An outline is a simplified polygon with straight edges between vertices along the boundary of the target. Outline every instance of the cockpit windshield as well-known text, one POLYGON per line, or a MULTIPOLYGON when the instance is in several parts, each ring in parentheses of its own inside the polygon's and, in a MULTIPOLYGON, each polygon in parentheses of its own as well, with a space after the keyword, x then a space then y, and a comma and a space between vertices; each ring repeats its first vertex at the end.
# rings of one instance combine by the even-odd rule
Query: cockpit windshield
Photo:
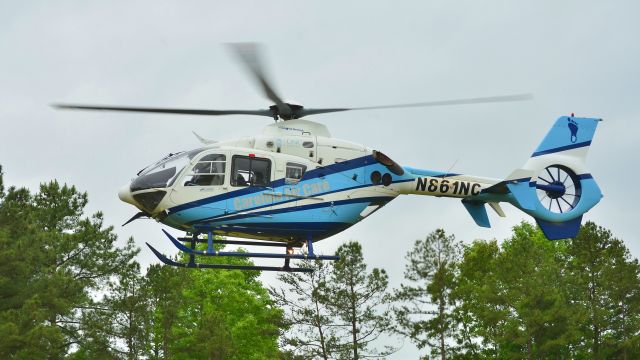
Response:
POLYGON ((196 155, 202 151, 202 149, 197 149, 187 152, 179 152, 174 154, 170 154, 166 157, 142 170, 139 174, 139 177, 134 180, 131 185, 131 191, 135 191, 153 188, 163 188, 171 186, 177 177, 196 155))

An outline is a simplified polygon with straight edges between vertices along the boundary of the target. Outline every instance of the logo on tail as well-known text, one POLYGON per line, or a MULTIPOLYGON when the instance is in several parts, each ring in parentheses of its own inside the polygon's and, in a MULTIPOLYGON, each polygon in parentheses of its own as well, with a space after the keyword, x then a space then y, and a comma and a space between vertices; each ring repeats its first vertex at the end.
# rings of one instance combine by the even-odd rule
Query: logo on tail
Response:
POLYGON ((571 118, 568 118, 568 127, 570 131, 571 134, 570 139, 571 143, 576 143, 577 139, 578 126, 576 122, 571 118))

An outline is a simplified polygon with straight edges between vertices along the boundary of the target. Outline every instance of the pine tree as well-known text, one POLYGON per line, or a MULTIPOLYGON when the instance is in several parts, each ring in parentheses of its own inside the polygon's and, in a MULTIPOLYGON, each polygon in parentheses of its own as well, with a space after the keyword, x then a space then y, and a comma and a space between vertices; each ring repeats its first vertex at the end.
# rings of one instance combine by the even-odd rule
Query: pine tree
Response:
POLYGON ((154 264, 149 267, 146 273, 145 278, 146 293, 148 294, 150 317, 149 339, 150 343, 149 345, 150 359, 171 359, 173 347, 174 342, 178 340, 174 332, 180 321, 179 314, 181 309, 185 308, 183 292, 189 284, 189 270, 154 264))
POLYGON ((569 304, 566 280, 563 276, 566 248, 565 243, 549 241, 538 228, 524 222, 514 228, 514 235, 502 244, 502 251, 497 260, 497 278, 502 289, 500 293, 502 302, 510 313, 502 335, 503 349, 505 353, 535 358, 566 357, 570 355, 570 346, 578 335, 575 330, 577 320, 577 309, 569 304))
MULTIPOLYGON (((234 271, 175 268, 153 265, 143 278, 137 263, 133 259, 138 252, 131 238, 121 247, 116 247, 117 239, 111 227, 105 227, 101 212, 86 218, 83 212, 89 198, 73 187, 53 182, 42 185, 36 194, 26 189, 10 187, 0 199, 0 358, 25 359, 191 359, 196 358, 219 359, 272 359, 281 356, 277 341, 283 327, 282 310, 276 307, 258 278, 259 271, 234 271)), ((204 262, 222 262, 249 265, 250 260, 203 258, 204 262)))
POLYGON ((455 241, 454 235, 447 236, 444 230, 438 228, 423 240, 417 240, 413 248, 406 256, 408 263, 405 270, 405 278, 410 284, 402 284, 400 289, 395 290, 394 299, 401 303, 394 308, 394 312, 397 319, 399 332, 410 338, 421 349, 427 347, 431 350, 432 356, 439 357, 444 360, 455 353, 449 344, 457 329, 457 322, 454 315, 455 305, 455 300, 452 295, 456 288, 457 265, 461 255, 461 244, 455 241))
POLYGON ((623 244, 616 252, 612 266, 605 270, 604 277, 608 279, 606 283, 610 286, 606 291, 610 300, 610 309, 612 314, 611 323, 611 334, 605 339, 605 343, 613 356, 626 360, 640 358, 640 265, 637 259, 631 259, 628 251, 623 244))
POLYGON ((0 336, 0 352, 1 357, 63 358, 73 346, 81 348, 85 340, 84 334, 92 332, 83 321, 83 314, 94 306, 94 294, 131 261, 137 252, 131 240, 120 248, 115 246, 117 238, 110 227, 104 227, 102 214, 98 213, 85 218, 83 212, 87 202, 87 195, 73 188, 54 181, 40 186, 39 192, 34 194, 26 189, 9 188, 0 205, 0 252, 2 300, 0 304, 0 336))
POLYGON ((341 346, 336 332, 339 325, 331 315, 324 300, 328 297, 327 285, 330 268, 328 263, 320 261, 305 260, 298 262, 299 266, 314 269, 312 273, 280 273, 277 278, 286 286, 279 289, 271 288, 270 293, 278 305, 286 311, 285 319, 288 330, 282 341, 285 348, 293 347, 293 354, 298 354, 302 357, 314 359, 318 358, 326 360, 333 357, 341 346))
POLYGON ((104 326, 108 326, 110 336, 117 341, 112 341, 115 352, 127 359, 139 359, 148 354, 148 330, 150 323, 149 298, 145 284, 145 280, 140 271, 139 264, 134 262, 124 269, 116 278, 111 281, 106 289, 107 293, 100 303, 102 309, 98 310, 103 317, 104 326))
POLYGON ((637 259, 631 260, 627 249, 622 241, 614 237, 610 231, 588 221, 581 229, 577 237, 570 241, 568 248, 569 259, 567 275, 570 279, 572 302, 579 304, 582 311, 581 331, 585 341, 578 345, 582 355, 597 359, 601 359, 614 357, 631 359, 640 356, 638 350, 640 342, 640 269, 637 259))
POLYGON ((346 324, 343 330, 351 341, 341 349, 340 358, 355 360, 368 357, 383 357, 393 353, 396 349, 387 345, 384 350, 378 350, 374 348, 372 343, 382 334, 390 330, 391 320, 385 311, 390 307, 383 305, 391 300, 387 291, 388 283, 388 276, 384 270, 375 268, 369 273, 363 258, 361 245, 354 241, 350 241, 340 246, 335 253, 341 258, 333 264, 328 283, 322 286, 327 286, 327 296, 323 301, 327 303, 333 314, 346 324))

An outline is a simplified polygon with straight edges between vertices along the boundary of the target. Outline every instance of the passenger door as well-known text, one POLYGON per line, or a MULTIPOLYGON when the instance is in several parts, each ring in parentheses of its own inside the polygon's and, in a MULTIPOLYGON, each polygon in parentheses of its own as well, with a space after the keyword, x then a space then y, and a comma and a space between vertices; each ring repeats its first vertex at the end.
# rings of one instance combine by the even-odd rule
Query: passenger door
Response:
POLYGON ((230 182, 230 191, 237 195, 228 198, 227 203, 227 208, 229 213, 248 211, 258 208, 262 211, 268 210, 272 205, 274 200, 272 195, 270 195, 273 191, 270 187, 273 174, 273 163, 271 159, 267 157, 260 157, 240 155, 233 155, 231 165, 230 182))

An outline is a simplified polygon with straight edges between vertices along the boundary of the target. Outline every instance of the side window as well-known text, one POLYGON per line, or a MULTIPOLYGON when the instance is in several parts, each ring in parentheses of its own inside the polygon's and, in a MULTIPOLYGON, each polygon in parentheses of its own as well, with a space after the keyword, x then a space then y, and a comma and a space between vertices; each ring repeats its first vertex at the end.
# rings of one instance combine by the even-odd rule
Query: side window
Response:
POLYGON ((304 165, 288 162, 286 165, 286 171, 285 184, 294 184, 298 183, 303 176, 305 172, 307 167, 304 165))
POLYGON ((192 168, 189 174, 185 179, 184 186, 212 186, 223 185, 225 180, 226 156, 222 154, 208 154, 201 158, 192 168))
POLYGON ((233 158, 231 184, 233 186, 267 186, 270 182, 271 166, 271 162, 269 159, 241 156, 234 156, 233 158))

